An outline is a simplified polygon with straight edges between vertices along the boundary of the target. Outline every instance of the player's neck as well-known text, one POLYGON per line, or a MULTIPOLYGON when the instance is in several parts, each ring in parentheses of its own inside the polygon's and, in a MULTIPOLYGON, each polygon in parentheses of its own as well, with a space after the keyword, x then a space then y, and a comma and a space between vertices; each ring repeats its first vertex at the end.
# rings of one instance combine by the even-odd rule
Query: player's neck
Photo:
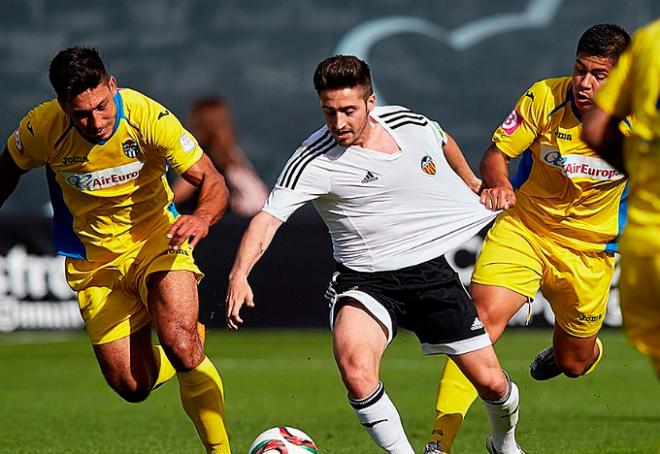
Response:
POLYGON ((400 150, 395 140, 374 118, 370 116, 366 127, 363 133, 362 138, 358 146, 372 150, 388 154, 396 153, 400 150))

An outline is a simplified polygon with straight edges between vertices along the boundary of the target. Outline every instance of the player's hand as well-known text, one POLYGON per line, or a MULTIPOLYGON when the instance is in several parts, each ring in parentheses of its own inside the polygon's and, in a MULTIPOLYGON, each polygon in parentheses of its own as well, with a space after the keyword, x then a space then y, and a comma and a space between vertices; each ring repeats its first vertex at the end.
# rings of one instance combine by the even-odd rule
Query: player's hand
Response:
POLYGON ((192 215, 181 215, 170 228, 166 236, 170 239, 169 246, 176 250, 188 239, 190 247, 192 249, 198 244, 200 240, 208 235, 210 224, 206 219, 200 216, 192 215))
POLYGON ((488 209, 494 211, 507 209, 513 207, 516 202, 516 198, 514 190, 512 188, 500 187, 496 187, 483 190, 480 195, 480 202, 488 209))
POLYGON ((252 290, 246 278, 242 278, 230 277, 226 300, 226 316, 227 326, 229 330, 237 330, 243 322, 242 318, 240 316, 240 309, 244 305, 250 308, 254 308, 253 294, 252 290))

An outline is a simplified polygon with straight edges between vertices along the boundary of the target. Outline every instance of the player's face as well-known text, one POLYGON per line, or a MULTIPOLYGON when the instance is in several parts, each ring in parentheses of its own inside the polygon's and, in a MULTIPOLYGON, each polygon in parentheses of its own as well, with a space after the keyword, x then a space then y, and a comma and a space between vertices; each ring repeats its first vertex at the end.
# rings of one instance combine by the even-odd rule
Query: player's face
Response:
POLYGON ((97 87, 88 90, 78 95, 68 102, 61 105, 66 114, 70 117, 77 130, 88 140, 92 142, 98 142, 112 137, 117 111, 113 98, 117 91, 117 87, 115 78, 111 76, 106 82, 101 82, 97 87))
POLYGON ((584 112, 593 108, 593 100, 596 92, 601 85, 606 79, 615 64, 612 60, 608 58, 592 56, 584 54, 579 54, 576 59, 572 74, 572 87, 576 106, 580 112, 584 112))
POLYGON ((375 105, 375 94, 365 99, 363 90, 360 86, 352 88, 330 89, 322 91, 319 96, 322 111, 327 126, 339 145, 346 147, 361 144, 366 137, 369 114, 375 105))

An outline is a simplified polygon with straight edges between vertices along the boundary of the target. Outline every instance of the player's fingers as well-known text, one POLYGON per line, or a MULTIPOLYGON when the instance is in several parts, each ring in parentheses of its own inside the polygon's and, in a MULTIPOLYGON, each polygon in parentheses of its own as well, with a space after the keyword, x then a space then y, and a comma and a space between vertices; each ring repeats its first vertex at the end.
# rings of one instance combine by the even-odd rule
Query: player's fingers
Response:
POLYGON ((190 238, 194 231, 194 227, 187 223, 182 223, 177 230, 170 242, 171 246, 177 249, 186 241, 190 238))
POLYGON ((500 209, 506 209, 507 202, 508 196, 505 192, 500 192, 498 195, 497 208, 500 209))
POLYGON ((488 193, 486 199, 486 205, 485 205, 487 209, 492 210, 494 209, 494 203, 495 205, 494 199, 494 195, 491 190, 491 192, 488 193))
POLYGON ((188 238, 189 240, 189 245, 191 249, 194 249, 201 239, 202 238, 196 235, 193 235, 188 238))

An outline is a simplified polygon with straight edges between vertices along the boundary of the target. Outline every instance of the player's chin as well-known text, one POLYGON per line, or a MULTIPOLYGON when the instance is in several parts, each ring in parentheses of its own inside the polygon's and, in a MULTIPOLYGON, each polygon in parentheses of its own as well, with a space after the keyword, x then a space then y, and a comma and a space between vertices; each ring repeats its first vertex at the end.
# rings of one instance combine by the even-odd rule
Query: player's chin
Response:
POLYGON ((582 99, 576 99, 575 102, 576 107, 582 112, 585 112, 593 108, 594 104, 592 100, 590 99, 584 98, 580 98, 582 99))
POLYGON ((352 145, 354 141, 354 138, 352 133, 342 133, 338 134, 334 134, 334 137, 337 142, 340 146, 347 147, 352 145))

